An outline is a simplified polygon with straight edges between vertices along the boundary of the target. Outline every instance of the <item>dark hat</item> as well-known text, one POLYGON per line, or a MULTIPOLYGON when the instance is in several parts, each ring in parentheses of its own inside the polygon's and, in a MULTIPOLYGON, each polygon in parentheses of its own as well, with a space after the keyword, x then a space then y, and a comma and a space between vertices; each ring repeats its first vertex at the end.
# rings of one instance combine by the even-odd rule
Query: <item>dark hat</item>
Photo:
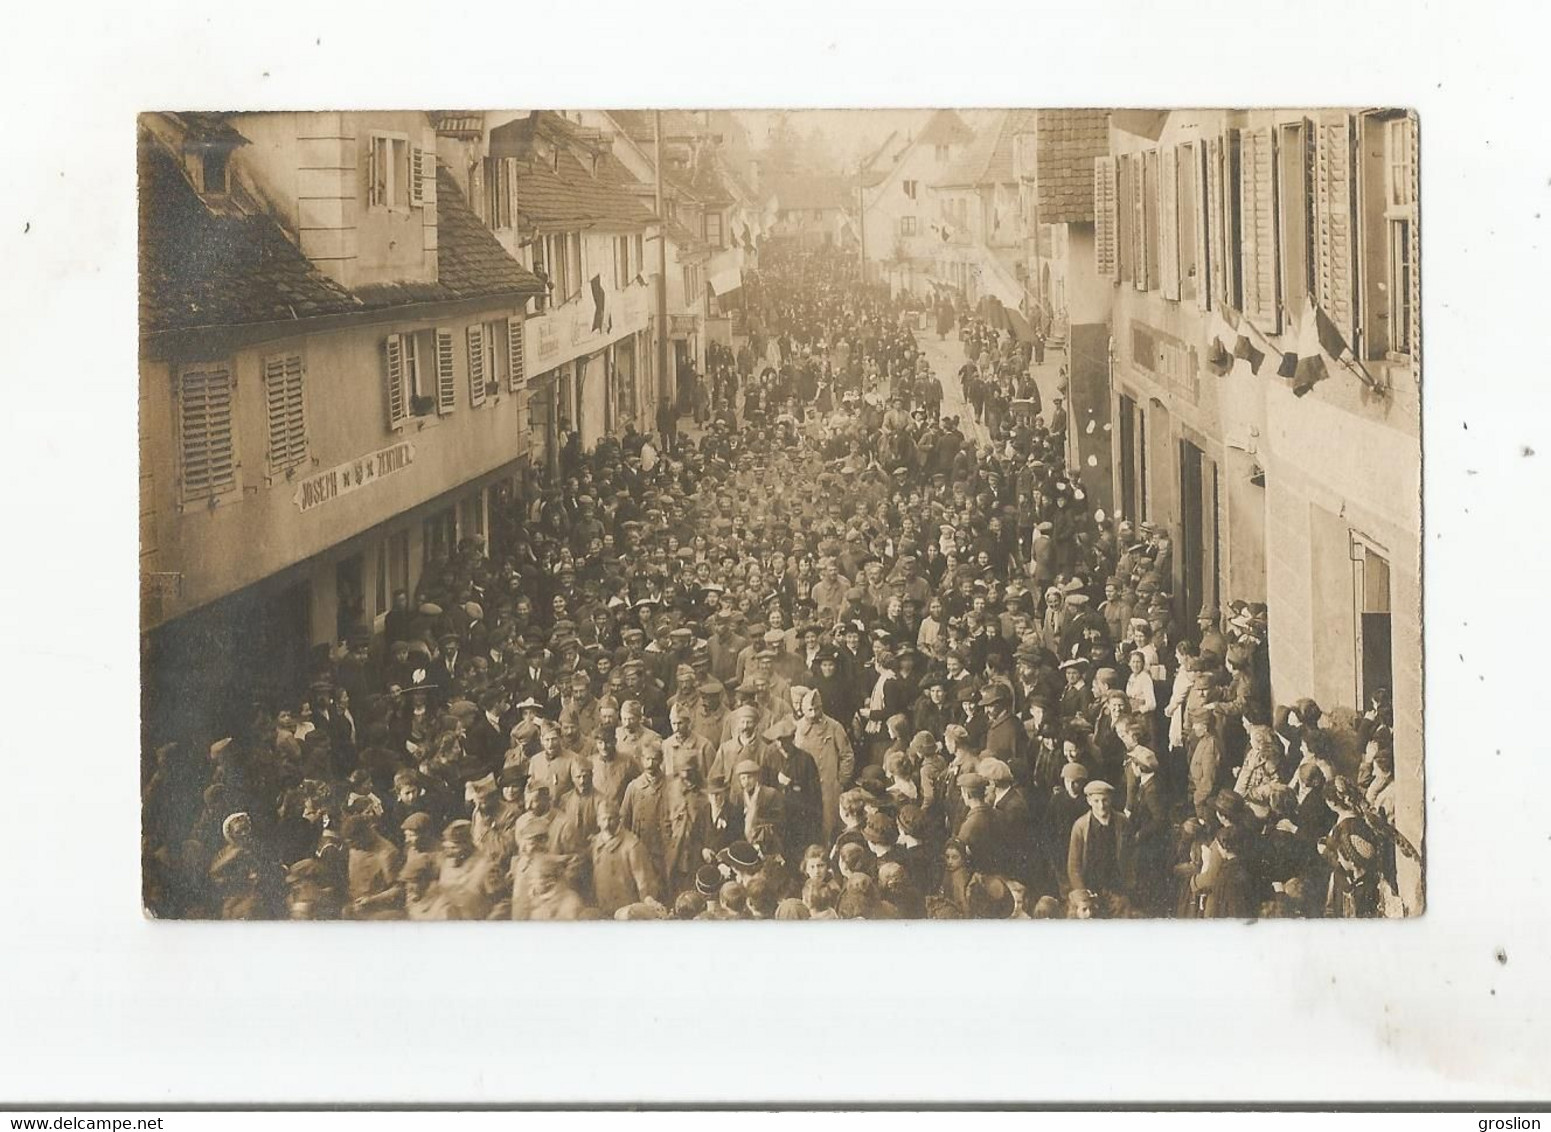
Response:
POLYGON ((756 849, 749 842, 741 840, 733 843, 717 855, 719 860, 728 865, 746 871, 757 870, 761 864, 761 859, 756 849))
POLYGON ((698 869, 695 875, 695 890, 709 899, 715 898, 719 892, 723 881, 720 871, 715 865, 707 864, 698 869))
POLYGON ((989 706, 1011 700, 1011 692, 1005 685, 998 682, 993 682, 983 689, 980 694, 980 702, 984 705, 989 706))

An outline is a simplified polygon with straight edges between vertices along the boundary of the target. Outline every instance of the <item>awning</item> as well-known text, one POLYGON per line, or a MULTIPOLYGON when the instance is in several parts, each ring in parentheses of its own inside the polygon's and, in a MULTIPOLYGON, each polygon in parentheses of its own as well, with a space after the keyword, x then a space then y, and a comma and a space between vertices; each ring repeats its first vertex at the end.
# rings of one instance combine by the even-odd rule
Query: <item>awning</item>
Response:
POLYGON ((741 277, 741 269, 734 267, 712 275, 709 281, 713 292, 719 297, 724 296, 740 288, 742 284, 741 277))

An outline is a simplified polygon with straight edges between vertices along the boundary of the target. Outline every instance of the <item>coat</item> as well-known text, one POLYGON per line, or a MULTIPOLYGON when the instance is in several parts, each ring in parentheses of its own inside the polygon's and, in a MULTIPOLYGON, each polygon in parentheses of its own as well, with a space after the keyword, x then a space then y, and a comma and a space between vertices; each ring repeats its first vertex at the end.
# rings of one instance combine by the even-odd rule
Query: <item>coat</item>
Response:
MULTIPOLYGON (((1067 866, 1068 882, 1072 889, 1094 889, 1088 870, 1091 857, 1092 827, 1097 823, 1091 811, 1075 821, 1070 835, 1067 866)), ((1116 866, 1119 891, 1127 894, 1134 885, 1134 849, 1129 822, 1123 814, 1117 812, 1112 814, 1109 825, 1115 832, 1116 866)))
POLYGON ((620 908, 651 898, 661 900, 662 894, 660 879, 645 847, 635 834, 621 827, 611 835, 597 834, 591 849, 594 902, 601 913, 609 917, 620 908))
POLYGON ((833 840, 839 822, 838 801, 840 794, 854 779, 855 761, 850 739, 844 727, 835 719, 826 715, 811 725, 804 719, 797 723, 793 739, 797 748, 808 755, 816 768, 820 792, 819 812, 822 843, 827 844, 833 840))

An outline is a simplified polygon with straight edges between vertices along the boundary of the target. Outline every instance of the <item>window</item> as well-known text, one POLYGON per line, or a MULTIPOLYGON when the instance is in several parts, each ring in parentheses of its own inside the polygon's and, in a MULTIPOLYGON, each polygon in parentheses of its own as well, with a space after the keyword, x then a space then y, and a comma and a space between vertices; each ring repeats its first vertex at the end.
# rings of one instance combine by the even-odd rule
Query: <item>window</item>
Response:
POLYGON ((1279 334, 1281 309, 1279 294, 1280 277, 1277 262, 1278 226, 1275 204, 1275 184, 1276 162, 1272 146, 1273 132, 1270 126, 1240 130, 1240 177, 1238 183, 1238 210, 1241 226, 1240 271, 1244 315, 1263 333, 1279 334))
POLYGON ((437 345, 421 339, 431 337, 427 332, 389 335, 385 342, 385 374, 389 427, 396 430, 411 416, 427 416, 438 411, 439 400, 432 368, 436 363, 437 345))
POLYGON ((236 488, 236 467, 234 447, 233 410, 234 383, 230 368, 224 365, 214 365, 182 372, 178 389, 178 427, 183 497, 185 501, 217 497, 236 488))
POLYGON ((410 151, 407 135, 375 132, 369 136, 367 182, 369 207, 376 210, 408 207, 411 184, 410 151))
POLYGON ((265 358, 263 366, 268 424, 268 458, 270 470, 277 473, 288 470, 304 460, 307 454, 304 396, 304 365, 300 354, 265 358))
POLYGON ((1277 181, 1281 284, 1281 298, 1285 321, 1290 322, 1307 303, 1310 293, 1309 258, 1309 204, 1307 156, 1304 125, 1300 122, 1282 125, 1278 130, 1277 181))
POLYGON ((705 235, 706 241, 719 248, 725 246, 723 220, 722 216, 719 212, 709 211, 704 216, 705 235))
POLYGON ((1393 690, 1390 566, 1382 548, 1353 531, 1351 546, 1354 597, 1356 692, 1358 704, 1365 708, 1378 690, 1393 690))
POLYGON ((1418 182, 1416 123, 1410 115, 1385 121, 1386 164, 1387 172, 1385 222, 1388 271, 1388 355, 1395 357, 1417 357, 1418 285, 1417 191, 1418 182))
POLYGON ((220 195, 228 193, 228 173, 230 150, 223 147, 205 149, 201 161, 202 192, 211 195, 220 195))
POLYGON ((1159 285, 1165 299, 1177 300, 1181 299, 1181 282, 1178 171, 1178 151, 1173 147, 1165 147, 1159 151, 1157 170, 1157 215, 1159 266, 1159 285))
POLYGON ((1222 193, 1223 235, 1222 257, 1226 303, 1237 311, 1244 308, 1242 269, 1240 254, 1243 239, 1239 189, 1241 173, 1240 139, 1238 130, 1230 130, 1225 137, 1223 149, 1222 193))
POLYGON ((1158 288, 1160 284, 1161 247, 1159 215, 1159 167, 1157 150, 1148 150, 1142 154, 1140 163, 1142 195, 1140 213, 1141 246, 1138 261, 1143 267, 1144 280, 1139 280, 1137 289, 1150 290, 1158 288))
MULTIPOLYGON (((616 289, 623 289, 629 285, 636 271, 632 270, 632 240, 629 236, 615 237, 612 242, 614 258, 614 282, 616 289)), ((638 262, 634 267, 639 268, 638 262)))
POLYGON ((1123 282, 1131 282, 1135 275, 1135 262, 1134 231, 1136 220, 1134 205, 1135 192, 1134 177, 1134 157, 1128 154, 1116 157, 1118 176, 1117 222, 1117 255, 1116 259, 1118 278, 1123 282))
POLYGON ((491 158, 484 159, 483 187, 484 191, 484 217, 488 226, 497 230, 514 228, 517 222, 517 163, 515 158, 491 158))
POLYGON ((918 181, 914 180, 904 180, 902 183, 904 193, 909 199, 913 201, 917 199, 918 187, 918 181))
POLYGON ((634 250, 633 257, 636 270, 634 274, 639 274, 644 272, 645 257, 644 254, 644 234, 638 234, 633 237, 634 250))
POLYGON ((939 164, 948 162, 950 151, 950 146, 939 144, 934 147, 934 153, 935 159, 939 164))
MULTIPOLYGON (((529 245, 530 269, 547 284, 552 282, 548 270, 547 237, 538 237, 529 245)), ((552 292, 542 292, 534 298, 535 305, 534 310, 538 313, 544 313, 552 292)))
POLYGON ((899 234, 902 236, 915 236, 917 233, 917 218, 913 215, 909 216, 902 216, 899 220, 899 234))
POLYGON ((1094 175, 1096 272, 1101 278, 1118 279, 1119 269, 1117 258, 1117 214, 1116 159, 1108 156, 1096 157, 1094 175))
POLYGON ((1186 301, 1200 301, 1201 288, 1199 279, 1201 254, 1198 244, 1201 230, 1201 213, 1199 189, 1199 162, 1194 144, 1185 144, 1176 149, 1178 234, 1177 249, 1179 264, 1179 299, 1186 301))

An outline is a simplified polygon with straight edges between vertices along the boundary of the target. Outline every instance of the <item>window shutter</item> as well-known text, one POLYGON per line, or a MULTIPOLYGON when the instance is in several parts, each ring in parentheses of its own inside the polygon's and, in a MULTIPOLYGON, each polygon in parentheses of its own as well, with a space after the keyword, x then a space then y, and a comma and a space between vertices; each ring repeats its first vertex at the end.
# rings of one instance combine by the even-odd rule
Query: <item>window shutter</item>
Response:
POLYGON ((520 391, 526 383, 524 330, 524 319, 514 316, 507 318, 509 389, 514 392, 520 391))
POLYGON ((437 202, 437 155, 435 147, 436 140, 434 133, 423 134, 422 159, 422 169, 421 198, 424 205, 434 206, 437 202))
POLYGON ((1188 150, 1190 160, 1194 162, 1194 174, 1195 196, 1182 206, 1193 209, 1196 247, 1196 299, 1199 309, 1204 311, 1210 309, 1210 244, 1209 191, 1206 173, 1207 148, 1204 142, 1198 142, 1188 150))
POLYGON ((1241 277, 1243 281, 1244 314, 1261 331, 1274 334, 1280 332, 1279 274, 1277 260, 1277 240, 1274 192, 1274 154, 1271 128, 1243 129, 1240 138, 1240 167, 1239 190, 1241 230, 1241 277))
POLYGON ((517 159, 513 157, 502 158, 505 180, 505 208, 507 216, 507 225, 514 228, 518 226, 518 166, 517 159))
POLYGON ((1129 155, 1122 155, 1117 159, 1118 189, 1116 220, 1116 263, 1119 281, 1125 282, 1134 279, 1134 257, 1132 227, 1134 212, 1132 204, 1133 192, 1132 162, 1129 155))
POLYGON ((281 471, 293 466, 305 458, 307 445, 304 408, 303 365, 300 354, 266 359, 264 365, 269 444, 269 460, 272 471, 281 471))
POLYGON ((485 349, 484 328, 481 323, 466 327, 468 355, 468 368, 471 405, 478 407, 485 401, 485 349))
POLYGON ((233 385, 230 369, 224 367, 183 373, 179 393, 179 427, 184 499, 193 499, 213 496, 232 489, 236 482, 232 407, 233 385))
POLYGON ((1116 206, 1117 192, 1115 158, 1103 156, 1095 159, 1094 185, 1096 229, 1095 236, 1096 271, 1102 277, 1113 280, 1118 277, 1116 229, 1117 225, 1116 206))
POLYGON ((375 137, 368 140, 367 194, 369 206, 374 207, 382 203, 378 190, 379 179, 378 174, 378 165, 381 154, 381 147, 379 142, 375 137))
POLYGON ((1158 210, 1160 263, 1159 268, 1159 282, 1164 298, 1177 301, 1180 297, 1179 221, 1177 150, 1173 147, 1163 147, 1159 155, 1158 210))
POLYGON ((1132 164, 1132 231, 1134 275, 1134 287, 1140 291, 1148 291, 1150 282, 1150 266, 1148 262, 1147 248, 1148 234, 1146 224, 1146 208, 1147 180, 1146 175, 1147 157, 1145 153, 1135 155, 1132 164))
POLYGON ((1355 342, 1355 312, 1353 258, 1354 206, 1351 119, 1341 115, 1310 126, 1310 136, 1315 139, 1314 178, 1315 295, 1317 302, 1350 345, 1355 342))
POLYGON ((1225 291, 1224 259, 1225 255, 1224 220, 1222 202, 1222 146, 1220 137, 1211 137, 1206 143, 1206 186, 1207 216, 1206 231, 1208 272, 1206 279, 1209 298, 1206 308, 1221 307, 1225 291))
POLYGON ((1409 228, 1409 259, 1410 267, 1409 290, 1409 303, 1412 321, 1410 354, 1413 362, 1419 369, 1421 360, 1421 327, 1420 278, 1421 272, 1419 228, 1421 207, 1419 189, 1419 123, 1413 116, 1408 123, 1406 132, 1407 136, 1410 182, 1409 190, 1412 212, 1409 228))
POLYGON ((476 159, 470 164, 469 181, 469 202, 478 218, 488 225, 492 222, 488 215, 485 183, 484 160, 476 159))
POLYGON ((456 408, 456 394, 454 360, 454 341, 452 331, 438 328, 435 332, 437 387, 437 414, 448 414, 456 408))
POLYGON ((407 417, 407 413, 403 338, 399 334, 387 336, 385 349, 388 416, 390 429, 396 429, 402 426, 407 417))
POLYGON ((412 206, 424 206, 425 164, 426 152, 418 147, 411 147, 411 190, 410 197, 412 206))

